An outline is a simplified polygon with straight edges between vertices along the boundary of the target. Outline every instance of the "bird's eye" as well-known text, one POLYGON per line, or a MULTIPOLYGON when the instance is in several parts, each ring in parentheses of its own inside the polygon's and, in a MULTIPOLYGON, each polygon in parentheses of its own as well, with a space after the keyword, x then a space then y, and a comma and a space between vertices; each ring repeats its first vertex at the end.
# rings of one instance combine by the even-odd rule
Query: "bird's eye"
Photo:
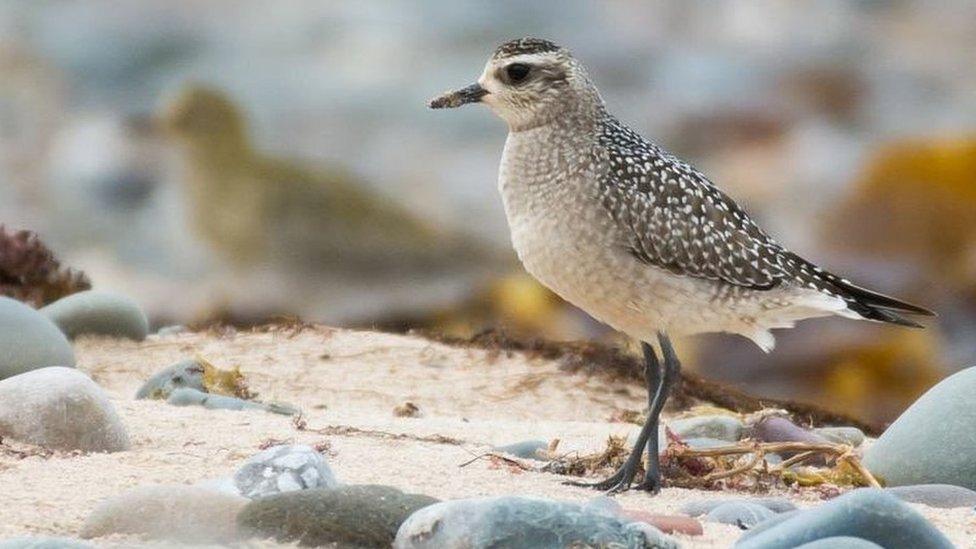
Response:
POLYGON ((531 70, 531 66, 521 63, 513 63, 505 68, 508 79, 513 83, 518 83, 526 79, 531 70))

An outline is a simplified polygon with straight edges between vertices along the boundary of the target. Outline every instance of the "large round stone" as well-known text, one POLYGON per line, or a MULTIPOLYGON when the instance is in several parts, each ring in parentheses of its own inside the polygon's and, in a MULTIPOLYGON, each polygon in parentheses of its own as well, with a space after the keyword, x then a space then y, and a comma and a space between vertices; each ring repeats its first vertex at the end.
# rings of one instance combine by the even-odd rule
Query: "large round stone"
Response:
POLYGON ((865 453, 864 464, 872 473, 883 478, 889 486, 924 484, 950 484, 976 490, 976 384, 976 368, 967 368, 943 380, 924 394, 899 417, 865 453))
POLYGON ((641 522, 633 522, 603 513, 595 513, 575 503, 513 496, 504 496, 448 501, 432 505, 414 513, 400 527, 393 545, 394 549, 486 549, 498 547, 616 547, 623 549, 677 549, 677 542, 649 524, 641 522))
POLYGON ((238 538, 236 516, 248 499, 197 486, 170 485, 137 488, 102 502, 89 516, 81 532, 81 537, 88 539, 116 534, 144 536, 153 539, 176 541, 189 544, 230 543, 238 538))
POLYGON ((39 368, 51 366, 75 366, 75 358, 71 345, 55 324, 32 308, 18 301, 5 297, 0 297, 0 380, 39 368))
POLYGON ((147 336, 149 328, 147 317, 141 308, 128 297, 112 293, 93 291, 86 291, 67 296, 39 310, 57 325, 65 335, 72 339, 80 335, 101 335, 126 338, 141 341, 147 336))
POLYGON ((255 500, 244 508, 238 516, 238 522, 244 532, 257 537, 273 538, 281 542, 297 542, 304 546, 331 546, 338 543, 340 547, 389 547, 402 523, 414 512, 439 501, 426 495, 404 493, 393 487, 378 485, 350 485, 331 489, 317 489, 296 491, 274 495, 255 500))
POLYGON ((25 373, 0 381, 0 436, 54 449, 93 452, 111 452, 125 450, 129 445, 128 435, 119 417, 104 391, 85 374, 72 368, 48 367, 25 373))
POLYGON ((953 549, 953 544, 937 529, 922 516, 906 504, 882 490, 865 488, 854 490, 812 509, 781 514, 758 525, 744 534, 734 545, 735 549, 791 549, 826 538, 847 537, 856 537, 875 543, 883 547, 904 547, 932 549, 953 549))

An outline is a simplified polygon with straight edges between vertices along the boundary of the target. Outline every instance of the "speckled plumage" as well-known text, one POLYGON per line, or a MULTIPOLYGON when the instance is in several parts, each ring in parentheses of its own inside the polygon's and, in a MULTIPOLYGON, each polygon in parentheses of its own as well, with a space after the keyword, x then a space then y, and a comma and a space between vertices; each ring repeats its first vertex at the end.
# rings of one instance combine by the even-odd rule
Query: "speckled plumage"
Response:
POLYGON ((896 313, 927 314, 923 309, 859 288, 790 252, 773 240, 732 200, 693 167, 640 136, 612 116, 580 63, 566 50, 536 39, 521 39, 499 47, 478 83, 486 90, 483 100, 508 122, 510 128, 501 163, 499 183, 515 249, 528 271, 558 294, 613 327, 643 341, 652 341, 656 333, 680 335, 719 331, 743 334, 768 351, 774 345, 770 329, 790 327, 798 320, 832 314, 915 326, 896 313), (503 71, 508 63, 531 64, 534 76, 513 84, 503 71))

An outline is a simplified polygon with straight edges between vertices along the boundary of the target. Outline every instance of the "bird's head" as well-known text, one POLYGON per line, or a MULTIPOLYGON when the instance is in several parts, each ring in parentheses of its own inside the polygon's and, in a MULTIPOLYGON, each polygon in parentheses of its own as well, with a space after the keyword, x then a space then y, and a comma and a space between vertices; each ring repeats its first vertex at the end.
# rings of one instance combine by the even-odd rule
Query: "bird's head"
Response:
POLYGON ((428 102, 432 109, 453 108, 472 103, 485 103, 515 131, 541 126, 563 116, 584 115, 602 108, 603 102, 582 65, 567 50, 547 40, 535 38, 523 38, 504 43, 495 50, 478 81, 463 88, 446 93, 428 102))
POLYGON ((202 85, 192 84, 183 87, 162 100, 156 114, 157 123, 168 133, 191 147, 209 148, 243 144, 246 140, 246 125, 242 114, 230 98, 220 90, 202 85))

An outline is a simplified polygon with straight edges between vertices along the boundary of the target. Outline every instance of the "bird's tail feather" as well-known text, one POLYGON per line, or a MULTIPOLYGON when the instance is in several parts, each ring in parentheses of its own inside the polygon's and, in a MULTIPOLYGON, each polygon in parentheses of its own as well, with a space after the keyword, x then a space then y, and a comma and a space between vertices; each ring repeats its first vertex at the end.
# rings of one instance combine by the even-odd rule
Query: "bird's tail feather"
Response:
POLYGON ((936 316, 934 312, 922 307, 882 294, 863 288, 837 276, 823 271, 822 276, 830 285, 835 292, 847 302, 850 309, 866 319, 915 328, 923 328, 924 326, 902 315, 936 316))

